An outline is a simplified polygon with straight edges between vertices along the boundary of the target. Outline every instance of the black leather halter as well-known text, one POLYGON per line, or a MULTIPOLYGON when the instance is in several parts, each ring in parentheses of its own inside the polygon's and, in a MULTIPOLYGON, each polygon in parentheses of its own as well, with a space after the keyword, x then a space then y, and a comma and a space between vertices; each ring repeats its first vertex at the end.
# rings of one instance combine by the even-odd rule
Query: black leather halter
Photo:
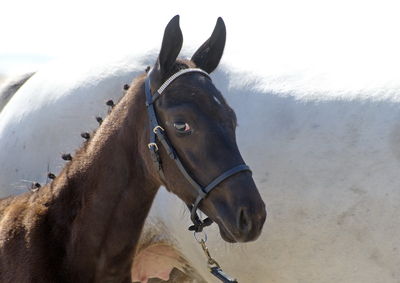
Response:
POLYGON ((177 78, 187 73, 199 73, 205 76, 211 80, 207 72, 193 67, 188 69, 184 69, 179 71, 166 80, 154 94, 151 93, 151 86, 149 74, 147 76, 145 82, 146 105, 150 124, 150 141, 148 145, 152 159, 162 179, 166 180, 163 172, 161 160, 158 151, 157 139, 160 141, 170 158, 174 160, 179 170, 190 184, 196 189, 198 196, 193 204, 187 205, 191 213, 191 219, 194 225, 188 229, 198 232, 202 232, 203 227, 211 225, 212 220, 208 218, 202 221, 197 214, 197 210, 200 203, 208 194, 222 182, 233 175, 243 171, 251 171, 247 165, 243 164, 234 167, 222 173, 204 188, 201 186, 192 178, 183 165, 167 137, 164 133, 164 129, 159 124, 154 106, 154 102, 158 99, 164 90, 177 78))

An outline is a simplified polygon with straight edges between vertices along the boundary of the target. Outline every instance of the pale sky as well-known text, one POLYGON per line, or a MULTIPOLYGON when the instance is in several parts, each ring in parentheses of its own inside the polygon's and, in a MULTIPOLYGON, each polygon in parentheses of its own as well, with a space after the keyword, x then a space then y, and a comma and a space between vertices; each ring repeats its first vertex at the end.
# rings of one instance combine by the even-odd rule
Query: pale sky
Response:
POLYGON ((197 1, 114 1, 2 0, 0 7, 1 42, 0 47, 0 72, 7 73, 24 71, 39 68, 40 64, 53 58, 69 56, 89 56, 96 54, 106 57, 120 54, 137 53, 159 49, 165 24, 176 14, 181 15, 181 26, 184 36, 184 49, 191 50, 198 46, 210 35, 218 16, 222 16, 227 26, 228 35, 226 48, 223 61, 237 68, 261 74, 274 75, 285 74, 289 76, 293 73, 308 70, 335 75, 343 79, 356 74, 361 83, 367 83, 378 77, 388 80, 400 80, 400 42, 399 38, 400 20, 400 6, 399 1, 378 0, 374 1, 343 0, 329 1, 318 0, 228 1, 207 0, 197 1))

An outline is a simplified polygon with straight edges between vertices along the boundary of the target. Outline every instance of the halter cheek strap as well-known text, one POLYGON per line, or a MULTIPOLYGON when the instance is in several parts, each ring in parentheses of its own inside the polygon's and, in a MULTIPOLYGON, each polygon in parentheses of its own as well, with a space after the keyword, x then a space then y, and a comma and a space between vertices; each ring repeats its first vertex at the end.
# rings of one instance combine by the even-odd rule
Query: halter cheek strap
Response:
POLYGON ((198 207, 203 199, 222 182, 233 175, 243 171, 251 171, 247 165, 243 164, 236 166, 222 173, 204 188, 197 182, 193 179, 183 165, 167 137, 164 133, 164 129, 159 125, 154 107, 154 103, 162 94, 165 89, 177 78, 187 73, 200 73, 210 79, 209 74, 200 69, 194 68, 190 68, 181 70, 173 75, 163 83, 159 89, 153 94, 151 93, 150 80, 149 76, 146 77, 145 84, 146 104, 150 125, 150 141, 148 145, 152 159, 162 179, 166 180, 164 174, 162 167, 157 140, 161 142, 167 153, 170 158, 173 159, 178 168, 187 181, 197 190, 197 197, 194 203, 187 205, 191 213, 191 219, 194 225, 188 228, 197 232, 201 232, 204 227, 211 225, 212 220, 208 218, 202 221, 197 214, 198 207))

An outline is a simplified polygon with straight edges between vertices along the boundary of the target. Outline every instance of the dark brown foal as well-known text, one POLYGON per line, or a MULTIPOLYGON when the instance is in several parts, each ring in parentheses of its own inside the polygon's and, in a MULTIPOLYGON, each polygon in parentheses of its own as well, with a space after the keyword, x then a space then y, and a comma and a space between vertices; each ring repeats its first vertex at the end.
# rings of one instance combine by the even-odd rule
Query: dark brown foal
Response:
MULTIPOLYGON (((86 135, 87 140, 82 148, 75 154, 55 180, 37 191, 5 199, 0 202, 0 282, 26 283, 33 282, 130 282, 130 270, 143 225, 159 186, 164 185, 188 204, 193 203, 196 193, 159 145, 165 179, 161 179, 148 151, 149 123, 145 105, 144 82, 145 74, 133 81, 132 86, 95 133, 90 137, 86 135)), ((234 134, 236 123, 234 114, 210 80, 205 80, 200 74, 189 74, 177 79, 157 102, 156 107, 162 126, 185 164, 201 184, 206 184, 226 169, 243 162, 237 148, 234 134), (191 129, 185 133, 186 125, 191 129), (198 145, 193 141, 200 139, 198 145)), ((220 184, 198 207, 218 224, 224 239, 232 242, 253 240, 258 237, 265 219, 265 208, 249 172, 237 174, 220 184)), ((197 67, 211 73, 219 63, 225 41, 225 26, 220 18, 212 36, 199 49, 190 61, 176 60, 182 44, 182 39, 178 17, 174 17, 166 28, 160 54, 152 72, 152 89, 157 88, 174 73, 181 69, 197 67)))

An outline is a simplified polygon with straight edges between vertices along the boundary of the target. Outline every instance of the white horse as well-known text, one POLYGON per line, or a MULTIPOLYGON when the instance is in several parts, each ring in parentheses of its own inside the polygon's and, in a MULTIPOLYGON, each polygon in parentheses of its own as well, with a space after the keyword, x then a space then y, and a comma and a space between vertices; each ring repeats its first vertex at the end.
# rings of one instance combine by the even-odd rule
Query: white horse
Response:
MULTIPOLYGON (((400 282, 400 219, 398 215, 400 207, 400 100, 393 89, 365 90, 361 92, 334 92, 328 88, 313 92, 303 88, 293 92, 284 91, 290 79, 275 81, 275 86, 280 83, 283 88, 266 87, 269 78, 249 77, 242 73, 232 72, 225 64, 213 76, 213 80, 236 112, 239 120, 238 143, 246 162, 252 167, 254 176, 269 213, 262 236, 255 242, 244 246, 222 244, 214 227, 207 229, 210 251, 227 273, 244 282, 400 282)), ((139 56, 101 64, 84 64, 71 61, 53 64, 38 72, 21 87, 0 113, 0 187, 2 196, 21 193, 27 190, 32 182, 48 183, 47 172, 58 173, 64 164, 60 154, 72 152, 83 142, 79 133, 93 130, 98 126, 94 116, 105 116, 107 112, 105 102, 109 99, 118 100, 123 94, 123 86, 144 70, 147 62, 154 62, 152 56, 139 56)), ((189 217, 181 213, 185 208, 178 199, 161 189, 150 214, 144 235, 156 244, 168 242, 186 261, 175 260, 175 256, 149 259, 159 263, 170 259, 172 265, 186 272, 189 265, 195 275, 208 282, 215 282, 215 278, 208 273, 205 258, 199 246, 188 231, 189 217)), ((146 266, 148 252, 139 257, 143 264, 137 263, 133 279, 145 282, 148 277, 156 276, 167 279, 170 269, 161 274, 146 266)))

